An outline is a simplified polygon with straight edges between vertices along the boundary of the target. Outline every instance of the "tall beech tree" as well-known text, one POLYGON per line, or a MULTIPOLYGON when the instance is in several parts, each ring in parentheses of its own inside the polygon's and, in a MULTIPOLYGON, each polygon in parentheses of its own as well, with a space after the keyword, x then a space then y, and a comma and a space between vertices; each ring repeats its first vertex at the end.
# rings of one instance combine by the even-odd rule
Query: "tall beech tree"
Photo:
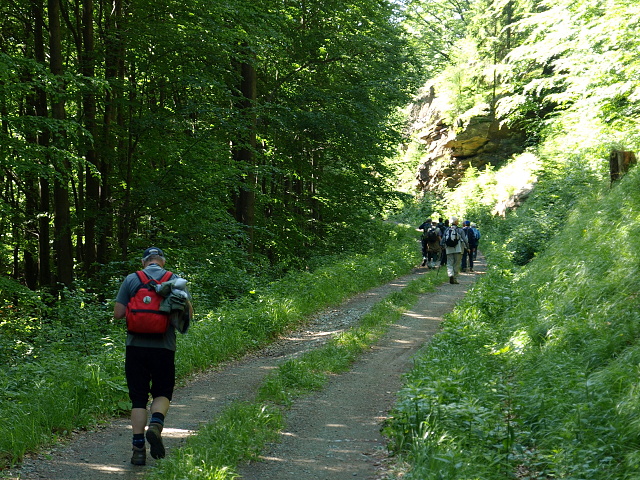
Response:
POLYGON ((56 172, 54 183, 54 218, 56 265, 57 281, 69 286, 73 280, 73 274, 74 260, 72 246, 70 204, 68 184, 70 171, 70 163, 66 153, 67 147, 67 135, 63 126, 66 117, 65 102, 65 82, 63 78, 64 71, 61 19, 61 0, 48 0, 49 32, 49 49, 50 67, 54 83, 54 90, 51 96, 51 115, 59 126, 53 133, 53 145, 56 150, 55 154, 52 158, 56 172))
POLYGON ((229 4, 199 0, 157 2, 152 0, 29 0, 27 6, 15 1, 1 6, 2 63, 2 160, 6 190, 1 207, 12 213, 16 227, 1 232, 9 255, 0 259, 5 274, 12 274, 33 288, 60 283, 71 286, 76 277, 93 278, 109 261, 129 259, 131 251, 159 241, 168 249, 191 245, 222 271, 271 261, 290 263, 304 258, 310 245, 335 245, 333 238, 380 211, 379 202, 391 192, 384 161, 401 131, 394 112, 409 99, 418 63, 398 22, 395 4, 386 1, 360 0, 339 1, 243 0, 229 4))

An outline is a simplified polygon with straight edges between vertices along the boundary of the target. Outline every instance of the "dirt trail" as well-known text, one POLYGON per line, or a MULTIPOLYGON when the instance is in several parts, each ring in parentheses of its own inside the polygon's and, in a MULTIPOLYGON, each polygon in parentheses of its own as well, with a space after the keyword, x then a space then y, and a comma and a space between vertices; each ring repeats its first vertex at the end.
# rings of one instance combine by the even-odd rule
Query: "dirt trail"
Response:
MULTIPOLYGON (((262 460, 242 467, 240 473, 245 480, 375 479, 379 467, 379 458, 385 442, 379 432, 381 423, 396 399, 396 393, 402 386, 402 375, 411 368, 411 358, 437 331, 444 315, 450 311, 484 269, 483 260, 479 258, 475 273, 461 275, 459 285, 443 284, 435 291, 423 295, 413 309, 405 313, 380 342, 358 360, 349 372, 332 378, 322 391, 299 399, 287 413, 286 424, 279 443, 270 446, 262 460)), ((237 400, 252 400, 266 375, 277 367, 279 363, 325 343, 331 336, 352 326, 377 302, 390 293, 401 289, 418 276, 427 273, 427 268, 416 268, 411 274, 357 296, 316 316, 303 328, 286 336, 257 353, 193 378, 184 387, 177 389, 167 419, 163 437, 168 451, 179 447, 187 436, 219 415, 226 406, 237 400)), ((155 462, 148 454, 146 467, 135 467, 130 464, 130 428, 128 419, 118 419, 98 431, 79 433, 68 442, 26 459, 21 467, 10 472, 6 478, 14 480, 104 480, 141 478, 155 462)))

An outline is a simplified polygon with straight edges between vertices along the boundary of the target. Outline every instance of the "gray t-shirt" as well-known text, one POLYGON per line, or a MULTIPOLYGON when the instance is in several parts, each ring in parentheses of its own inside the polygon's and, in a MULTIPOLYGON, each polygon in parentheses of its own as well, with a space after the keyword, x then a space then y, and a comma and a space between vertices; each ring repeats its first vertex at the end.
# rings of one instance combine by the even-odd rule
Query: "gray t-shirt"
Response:
MULTIPOLYGON (((126 346, 132 346, 152 348, 163 348, 174 351, 176 350, 176 332, 173 326, 169 325, 167 332, 161 335, 157 334, 146 335, 144 334, 133 334, 128 332, 126 342, 126 346)), ((116 302, 120 303, 126 306, 131 298, 135 295, 141 283, 137 273, 134 272, 126 277, 122 284, 116 297, 116 302)), ((167 270, 164 269, 157 264, 153 263, 142 270, 154 280, 160 280, 167 270)), ((173 274, 171 279, 177 278, 177 275, 173 274)))
MULTIPOLYGON (((459 241, 455 247, 451 247, 444 245, 446 248, 446 254, 459 253, 463 253, 464 249, 468 249, 469 247, 467 237, 464 231, 461 227, 452 225, 447 230, 453 230, 455 229, 458 235, 459 241)), ((444 242, 447 234, 445 230, 442 242, 444 242)))

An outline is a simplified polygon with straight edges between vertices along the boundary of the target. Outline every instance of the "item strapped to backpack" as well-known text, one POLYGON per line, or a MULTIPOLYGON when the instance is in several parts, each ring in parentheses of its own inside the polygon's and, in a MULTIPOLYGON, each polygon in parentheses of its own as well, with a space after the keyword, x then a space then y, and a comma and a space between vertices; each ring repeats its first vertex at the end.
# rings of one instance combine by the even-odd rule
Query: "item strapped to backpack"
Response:
POLYGON ((126 308, 126 318, 127 330, 132 333, 153 334, 162 334, 167 331, 169 324, 169 312, 162 311, 160 307, 165 298, 157 292, 156 286, 168 281, 174 273, 167 271, 159 281, 149 277, 144 271, 136 271, 141 283, 135 294, 130 300, 126 308))
POLYGON ((449 227, 445 233, 444 242, 447 247, 456 247, 459 241, 459 234, 456 227, 449 227))

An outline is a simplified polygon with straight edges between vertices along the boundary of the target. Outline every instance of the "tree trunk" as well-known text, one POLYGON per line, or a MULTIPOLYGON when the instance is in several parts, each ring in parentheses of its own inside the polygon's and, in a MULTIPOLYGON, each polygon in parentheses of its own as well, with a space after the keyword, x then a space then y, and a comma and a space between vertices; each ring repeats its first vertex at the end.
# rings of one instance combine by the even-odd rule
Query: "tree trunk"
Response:
MULTIPOLYGON (((67 179, 70 170, 68 160, 59 157, 55 162, 56 170, 59 175, 54 182, 54 215, 55 245, 57 276, 57 281, 68 286, 73 282, 73 262, 71 228, 70 203, 68 191, 67 179)), ((61 77, 64 72, 63 67, 62 44, 60 17, 60 0, 48 0, 49 14, 50 48, 50 68, 52 73, 59 78, 58 92, 62 94, 64 90, 61 77)), ((51 109, 53 120, 65 120, 65 102, 61 94, 59 99, 53 99, 51 109)), ((64 150, 64 137, 60 135, 53 140, 64 150)))
MULTIPOLYGON (((244 119, 243 126, 244 130, 235 144, 233 153, 235 161, 239 162, 247 173, 242 180, 235 204, 235 216, 237 221, 245 226, 247 230, 248 242, 246 249, 250 257, 253 253, 254 228, 255 224, 255 193, 257 186, 257 176, 255 172, 256 162, 255 158, 256 140, 256 118, 254 105, 257 97, 257 77, 253 63, 243 62, 240 68, 241 73, 240 98, 237 105, 244 119)), ((248 49, 247 44, 243 47, 248 49)))
MULTIPOLYGON (((52 276, 50 234, 50 191, 49 180, 45 177, 40 177, 37 187, 38 193, 37 197, 38 223, 37 227, 38 241, 38 285, 43 286, 52 285, 52 276)), ((36 61, 43 65, 47 62, 45 51, 44 5, 42 0, 31 0, 31 5, 34 22, 34 53, 36 61)), ((35 115, 44 118, 48 118, 48 108, 46 94, 41 88, 36 87, 35 98, 35 115)), ((50 131, 42 130, 38 135, 38 144, 46 148, 50 146, 50 131)))
MULTIPOLYGON (((84 261, 84 270, 90 274, 95 272, 97 240, 96 224, 100 215, 99 202, 100 197, 99 158, 96 146, 98 139, 96 120, 96 99, 94 91, 89 91, 83 97, 83 108, 85 127, 93 139, 93 143, 86 152, 87 167, 85 176, 86 184, 86 200, 84 204, 84 247, 83 251, 84 261)), ((83 48, 79 55, 81 59, 81 72, 86 78, 93 78, 95 74, 95 56, 93 22, 93 0, 83 0, 82 27, 83 48)))
POLYGON ((121 170, 128 172, 125 187, 123 205, 116 220, 118 229, 116 242, 120 251, 120 258, 124 260, 127 256, 129 229, 129 213, 128 208, 130 196, 130 170, 129 159, 130 153, 127 145, 128 137, 124 139, 122 134, 116 141, 112 131, 114 125, 119 126, 121 132, 126 132, 121 104, 123 92, 121 87, 124 83, 125 74, 124 61, 126 48, 122 39, 124 16, 122 0, 108 0, 105 9, 104 41, 105 49, 105 79, 112 87, 105 92, 105 108, 103 122, 102 138, 104 143, 101 167, 101 187, 100 208, 103 213, 104 225, 104 230, 98 245, 98 262, 105 263, 107 259, 107 252, 111 249, 107 242, 113 237, 113 224, 111 220, 114 216, 112 205, 110 201, 111 193, 110 177, 112 169, 112 163, 117 162, 122 166, 121 170))
POLYGON ((610 173, 611 183, 612 183, 620 179, 629 170, 630 166, 636 164, 636 157, 634 151, 623 151, 613 150, 610 154, 610 173))

